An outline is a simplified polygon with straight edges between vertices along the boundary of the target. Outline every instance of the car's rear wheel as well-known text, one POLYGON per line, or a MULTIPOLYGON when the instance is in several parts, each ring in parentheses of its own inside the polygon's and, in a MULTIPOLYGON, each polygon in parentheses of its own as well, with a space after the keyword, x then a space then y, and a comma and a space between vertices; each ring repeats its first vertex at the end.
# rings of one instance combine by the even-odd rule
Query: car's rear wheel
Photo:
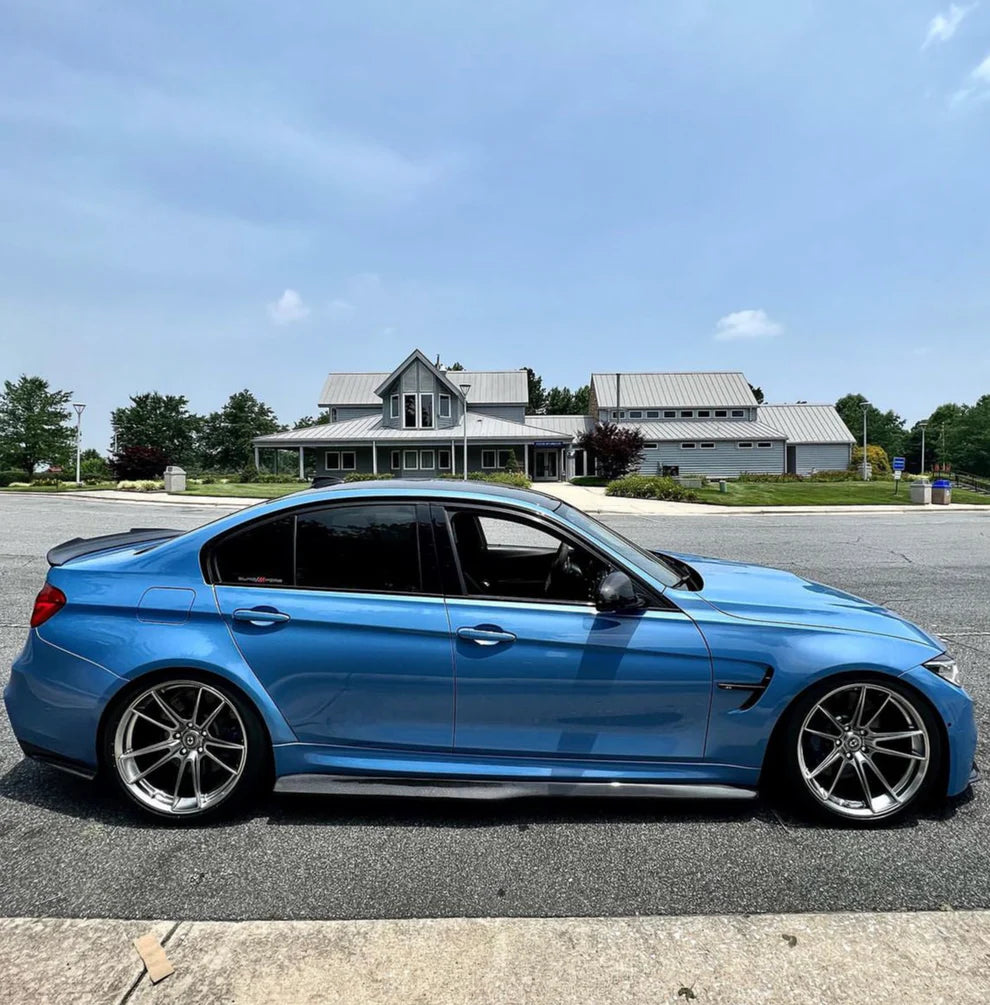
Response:
POLYGON ((932 709, 909 688, 893 679, 865 677, 823 683, 801 698, 792 710, 785 731, 787 792, 797 792, 807 808, 832 818, 865 824, 891 820, 925 802, 940 778, 942 751, 941 731, 932 709))
POLYGON ((118 702, 107 723, 104 738, 104 758, 121 790, 137 805, 151 814, 180 821, 200 820, 226 810, 259 785, 265 769, 268 748, 265 732, 252 708, 234 690, 215 680, 180 671, 143 682, 118 702))

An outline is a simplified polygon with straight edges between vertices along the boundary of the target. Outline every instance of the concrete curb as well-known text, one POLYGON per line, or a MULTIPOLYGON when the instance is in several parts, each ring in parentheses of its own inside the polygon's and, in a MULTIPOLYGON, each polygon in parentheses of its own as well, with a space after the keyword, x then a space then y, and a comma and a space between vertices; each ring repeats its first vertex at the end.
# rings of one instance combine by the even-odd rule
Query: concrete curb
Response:
POLYGON ((417 1002, 434 1004, 561 1003, 584 1005, 623 1002, 747 1005, 843 1002, 900 1005, 917 1002, 985 1003, 990 997, 990 911, 834 914, 651 918, 455 919, 381 921, 164 922, 40 919, 0 919, 0 1000, 10 1003, 145 1002, 320 1002, 360 1005, 417 1002), (130 940, 151 930, 162 942, 176 973, 152 987, 130 940))

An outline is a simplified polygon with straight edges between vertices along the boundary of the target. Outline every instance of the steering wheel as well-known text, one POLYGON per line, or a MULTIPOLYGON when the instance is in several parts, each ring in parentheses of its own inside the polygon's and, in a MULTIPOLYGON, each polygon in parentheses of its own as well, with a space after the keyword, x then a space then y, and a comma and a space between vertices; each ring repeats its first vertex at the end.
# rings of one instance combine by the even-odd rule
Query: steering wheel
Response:
POLYGON ((567 572, 572 568, 570 560, 574 553, 574 549, 563 540, 557 550, 544 584, 544 594, 549 597, 555 580, 558 576, 567 572))

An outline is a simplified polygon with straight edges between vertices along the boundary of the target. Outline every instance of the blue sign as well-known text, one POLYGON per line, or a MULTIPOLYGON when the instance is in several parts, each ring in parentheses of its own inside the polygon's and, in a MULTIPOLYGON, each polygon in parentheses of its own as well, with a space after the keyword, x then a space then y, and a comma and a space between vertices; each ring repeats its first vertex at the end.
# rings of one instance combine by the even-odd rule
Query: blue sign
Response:
POLYGON ((892 466, 893 470, 898 470, 902 471, 905 470, 905 457, 894 457, 892 460, 892 466))

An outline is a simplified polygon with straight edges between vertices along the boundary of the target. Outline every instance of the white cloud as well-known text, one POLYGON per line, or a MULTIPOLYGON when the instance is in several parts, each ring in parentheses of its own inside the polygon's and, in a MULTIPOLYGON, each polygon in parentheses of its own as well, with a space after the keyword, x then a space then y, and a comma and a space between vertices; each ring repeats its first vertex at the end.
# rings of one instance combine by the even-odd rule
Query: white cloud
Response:
POLYGON ((740 338, 754 338, 778 336, 784 332, 783 325, 771 319, 763 309, 746 309, 731 313, 721 318, 716 325, 715 336, 716 340, 728 340, 740 338))
POLYGON ((954 36, 964 18, 976 7, 976 3, 964 6, 952 3, 946 11, 936 14, 930 21, 925 39, 922 45, 922 50, 926 49, 929 45, 947 42, 954 36))
POLYGON ((279 299, 268 304, 267 308, 270 319, 277 325, 284 325, 304 320, 309 315, 310 310, 303 302, 298 292, 292 289, 286 289, 279 299))
POLYGON ((950 107, 954 107, 966 101, 971 97, 982 100, 990 99, 990 53, 971 72, 968 78, 969 82, 952 94, 949 100, 950 107))
POLYGON ((990 53, 984 59, 971 73, 971 77, 978 82, 986 85, 990 85, 990 53))

